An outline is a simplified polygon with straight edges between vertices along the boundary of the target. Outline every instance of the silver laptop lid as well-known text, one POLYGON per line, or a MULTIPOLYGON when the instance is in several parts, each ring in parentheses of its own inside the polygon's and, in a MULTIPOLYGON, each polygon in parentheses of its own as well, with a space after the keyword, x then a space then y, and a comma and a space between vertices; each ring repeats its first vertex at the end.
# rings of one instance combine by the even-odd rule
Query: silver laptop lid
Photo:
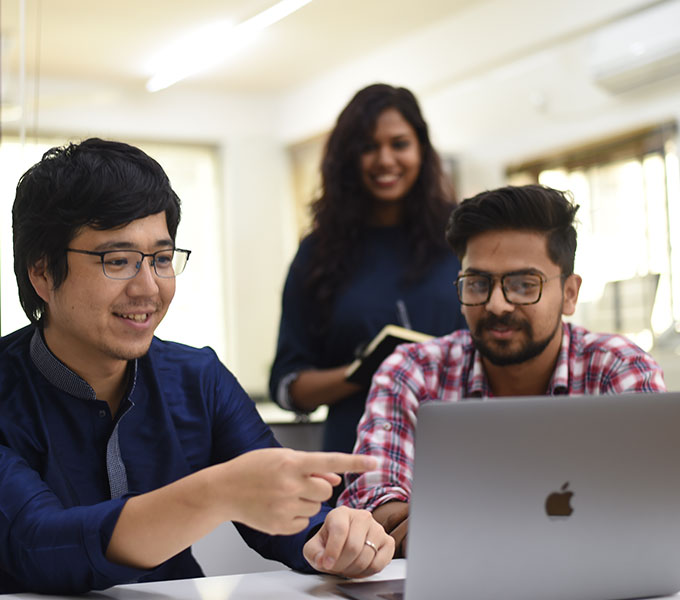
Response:
POLYGON ((609 396, 511 398, 472 400, 456 403, 430 402, 419 407, 412 502, 410 511, 406 587, 406 600, 452 599, 599 600, 670 594, 680 589, 680 393, 609 396))

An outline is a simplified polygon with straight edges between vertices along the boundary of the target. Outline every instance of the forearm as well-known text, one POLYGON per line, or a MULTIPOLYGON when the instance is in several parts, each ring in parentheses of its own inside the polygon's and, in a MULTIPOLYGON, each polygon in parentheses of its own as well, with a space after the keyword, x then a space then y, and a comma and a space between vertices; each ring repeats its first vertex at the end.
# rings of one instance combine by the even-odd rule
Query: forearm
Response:
POLYGON ((362 472, 375 467, 375 462, 364 457, 335 453, 306 453, 283 448, 266 448, 248 452, 226 462, 211 466, 161 488, 128 500, 115 526, 106 554, 108 559, 119 564, 144 568, 156 566, 183 550, 225 521, 233 521, 245 524, 251 528, 275 536, 292 536, 304 531, 318 514, 324 501, 331 496, 332 486, 341 482, 337 472, 362 472))
POLYGON ((106 557, 115 563, 142 569, 152 568, 172 557, 206 535, 228 518, 228 514, 216 499, 209 482, 212 467, 190 475, 164 487, 129 499, 120 514, 106 552, 106 557))
POLYGON ((324 404, 331 405, 348 396, 361 390, 361 386, 346 381, 345 376, 347 365, 328 369, 310 370, 302 371, 295 381, 291 383, 289 390, 293 403, 297 408, 309 412, 324 404))

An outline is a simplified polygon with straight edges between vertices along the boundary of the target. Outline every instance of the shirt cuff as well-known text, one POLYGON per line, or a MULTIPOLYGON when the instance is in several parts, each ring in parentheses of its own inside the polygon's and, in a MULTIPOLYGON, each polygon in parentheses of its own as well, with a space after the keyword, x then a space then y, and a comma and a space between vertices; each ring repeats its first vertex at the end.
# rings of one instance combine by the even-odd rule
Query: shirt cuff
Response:
MULTIPOLYGON (((92 566, 103 580, 106 587, 122 583, 134 583, 144 576, 150 573, 155 569, 141 569, 118 564, 111 561, 106 557, 106 552, 115 527, 123 507, 128 498, 113 500, 109 511, 103 516, 100 527, 85 533, 85 543, 92 566)), ((97 588, 102 588, 101 583, 97 588)))
POLYGON ((305 411, 300 409, 294 405, 289 390, 291 385, 299 376, 300 372, 294 372, 286 375, 281 379, 277 387, 276 394, 276 403, 282 408, 303 415, 308 414, 313 411, 305 411))

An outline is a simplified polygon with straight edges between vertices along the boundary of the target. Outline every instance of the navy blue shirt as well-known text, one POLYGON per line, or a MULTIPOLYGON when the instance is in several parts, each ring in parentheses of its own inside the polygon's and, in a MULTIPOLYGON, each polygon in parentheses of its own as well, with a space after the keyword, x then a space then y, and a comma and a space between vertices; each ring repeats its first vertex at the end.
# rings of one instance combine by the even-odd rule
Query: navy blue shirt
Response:
MULTIPOLYGON (((361 259, 356 265, 350 280, 337 296, 327 329, 319 332, 319 308, 310 297, 306 284, 309 271, 309 263, 314 251, 315 233, 303 240, 289 270, 282 297, 282 311, 276 356, 270 376, 270 394, 283 408, 294 409, 286 392, 287 377, 307 369, 326 369, 348 364, 354 359, 356 348, 370 341, 386 324, 397 324, 435 336, 441 336, 467 326, 461 313, 454 282, 460 270, 459 261, 451 251, 443 251, 424 276, 410 284, 405 283, 404 278, 410 250, 404 227, 367 227, 361 259)), ((324 430, 324 450, 351 452, 356 438, 356 428, 364 409, 367 389, 330 406, 324 430)))
MULTIPOLYGON (((0 593, 27 591, 74 593, 130 582, 196 577, 203 575, 189 548, 150 571, 121 566, 106 560, 105 553, 120 512, 129 496, 151 491, 208 466, 228 460, 253 449, 279 445, 240 385, 209 348, 198 349, 154 338, 147 355, 129 364, 129 390, 116 416, 111 414, 107 403, 96 398, 93 388, 51 354, 38 330, 29 326, 0 339, 0 593)), ((301 550, 311 530, 322 522, 329 509, 326 505, 305 531, 293 536, 270 536, 236 523, 244 540, 262 555, 302 571, 312 571, 301 550)))

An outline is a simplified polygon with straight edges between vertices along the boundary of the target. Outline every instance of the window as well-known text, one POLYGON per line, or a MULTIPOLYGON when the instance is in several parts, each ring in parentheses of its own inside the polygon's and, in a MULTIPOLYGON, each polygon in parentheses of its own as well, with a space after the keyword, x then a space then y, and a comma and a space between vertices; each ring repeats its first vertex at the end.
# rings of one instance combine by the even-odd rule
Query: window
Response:
POLYGON ((680 319, 680 245, 680 184, 676 143, 677 127, 674 122, 634 132, 577 149, 509 168, 507 172, 511 184, 537 182, 562 190, 570 190, 580 208, 578 214, 578 245, 575 269, 584 279, 576 315, 572 319, 595 331, 621 332, 649 351, 661 337, 674 333, 680 319))

